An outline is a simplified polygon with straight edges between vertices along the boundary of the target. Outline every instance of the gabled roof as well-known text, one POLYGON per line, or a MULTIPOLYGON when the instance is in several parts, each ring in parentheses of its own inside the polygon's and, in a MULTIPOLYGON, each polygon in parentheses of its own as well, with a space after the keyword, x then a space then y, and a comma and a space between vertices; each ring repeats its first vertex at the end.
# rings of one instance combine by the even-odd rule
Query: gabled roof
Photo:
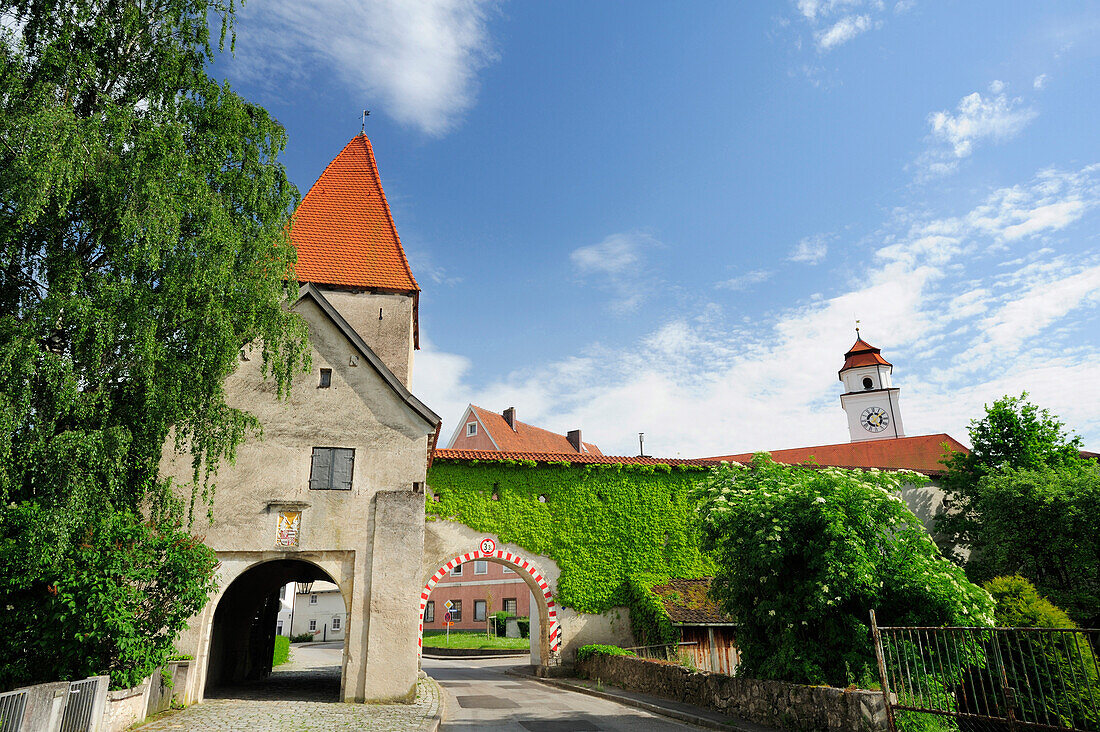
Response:
POLYGON ((674 624, 695 625, 728 625, 734 622, 732 618, 720 611, 717 603, 707 596, 713 578, 699 579, 672 579, 667 584, 655 586, 651 589, 661 600, 670 619, 674 624))
MULTIPOLYGON (((967 453, 968 449, 958 441, 944 433, 930 435, 871 440, 810 447, 805 447, 770 451, 772 459, 777 463, 796 464, 811 462, 824 466, 851 468, 906 469, 930 475, 942 474, 946 468, 939 462, 943 457, 945 445, 953 451, 967 453)), ((751 461, 753 453, 743 453, 714 458, 710 460, 726 460, 743 463, 751 461)))
POLYGON ((846 359, 839 373, 843 373, 846 370, 856 367, 874 365, 880 365, 893 366, 880 355, 880 350, 859 338, 857 340, 845 355, 846 359))
POLYGON ((327 167, 297 208, 292 220, 291 240, 297 250, 296 276, 299 281, 325 285, 415 293, 420 291, 408 265, 380 180, 371 144, 364 134, 354 137, 327 167))
MULTIPOLYGON (((333 323, 341 333, 353 346, 364 360, 373 368, 392 391, 431 427, 437 430, 442 419, 411 393, 329 302, 317 287, 307 282, 299 291, 299 298, 295 305, 307 299, 311 299, 333 323)), ((429 459, 431 447, 429 445, 429 459)))
MULTIPOLYGON (((489 436, 495 446, 500 450, 508 452, 543 453, 577 453, 566 436, 540 428, 515 420, 515 430, 510 426, 502 415, 471 404, 468 408, 476 417, 489 436)), ((599 448, 591 443, 581 442, 588 454, 601 455, 599 448)))
POLYGON ((564 453, 526 452, 513 452, 486 450, 440 449, 434 451, 433 460, 477 461, 533 461, 545 463, 568 462, 573 465, 596 464, 653 465, 715 467, 719 461, 715 459, 693 459, 661 458, 634 456, 608 456, 600 454, 589 454, 572 451, 564 453))

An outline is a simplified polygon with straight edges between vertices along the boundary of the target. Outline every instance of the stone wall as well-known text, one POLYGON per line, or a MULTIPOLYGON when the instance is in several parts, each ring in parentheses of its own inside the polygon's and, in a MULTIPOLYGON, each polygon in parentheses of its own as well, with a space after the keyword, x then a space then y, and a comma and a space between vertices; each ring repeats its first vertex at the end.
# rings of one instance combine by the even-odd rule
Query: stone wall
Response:
POLYGON ((102 726, 98 728, 103 732, 120 732, 127 729, 133 725, 144 720, 148 703, 151 683, 151 679, 147 679, 137 686, 127 689, 108 691, 102 726))
POLYGON ((878 732, 888 730, 881 692, 864 690, 849 691, 830 687, 812 687, 781 682, 732 677, 721 674, 693 671, 678 665, 626 656, 597 655, 575 665, 577 674, 627 689, 707 708, 749 721, 795 731, 825 730, 878 732))

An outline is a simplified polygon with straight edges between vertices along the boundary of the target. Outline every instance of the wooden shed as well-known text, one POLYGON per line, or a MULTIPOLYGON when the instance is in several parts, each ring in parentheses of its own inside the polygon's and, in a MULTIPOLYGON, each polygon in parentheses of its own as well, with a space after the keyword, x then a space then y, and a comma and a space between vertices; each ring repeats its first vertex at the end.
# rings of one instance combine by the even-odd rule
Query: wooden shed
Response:
POLYGON ((739 655, 736 644, 736 625, 730 617, 720 612, 716 603, 708 595, 711 578, 696 579, 673 579, 669 583, 653 587, 653 592, 659 596, 673 624, 679 628, 681 636, 680 652, 687 655, 697 669, 733 675, 739 662, 739 655))

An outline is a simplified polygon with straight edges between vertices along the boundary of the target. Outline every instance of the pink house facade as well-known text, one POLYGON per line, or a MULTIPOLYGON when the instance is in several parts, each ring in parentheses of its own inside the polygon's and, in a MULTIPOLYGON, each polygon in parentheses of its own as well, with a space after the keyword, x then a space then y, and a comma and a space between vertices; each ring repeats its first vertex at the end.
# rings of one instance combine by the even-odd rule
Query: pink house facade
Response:
POLYGON ((487 616, 503 610, 510 612, 519 617, 530 617, 531 597, 527 584, 516 574, 502 565, 492 562, 476 560, 458 566, 440 580, 433 589, 425 607, 423 628, 425 632, 446 630, 444 614, 448 611, 445 604, 448 600, 452 603, 452 630, 485 630, 487 616))

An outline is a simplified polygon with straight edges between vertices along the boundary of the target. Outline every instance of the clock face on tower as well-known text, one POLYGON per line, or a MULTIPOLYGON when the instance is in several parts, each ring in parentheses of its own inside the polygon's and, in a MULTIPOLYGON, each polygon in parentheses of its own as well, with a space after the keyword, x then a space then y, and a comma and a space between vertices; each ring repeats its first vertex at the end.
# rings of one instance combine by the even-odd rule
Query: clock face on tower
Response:
POLYGON ((873 406, 863 411, 860 418, 860 422, 864 429, 873 433, 877 433, 886 429, 889 424, 889 416, 881 407, 873 406))

